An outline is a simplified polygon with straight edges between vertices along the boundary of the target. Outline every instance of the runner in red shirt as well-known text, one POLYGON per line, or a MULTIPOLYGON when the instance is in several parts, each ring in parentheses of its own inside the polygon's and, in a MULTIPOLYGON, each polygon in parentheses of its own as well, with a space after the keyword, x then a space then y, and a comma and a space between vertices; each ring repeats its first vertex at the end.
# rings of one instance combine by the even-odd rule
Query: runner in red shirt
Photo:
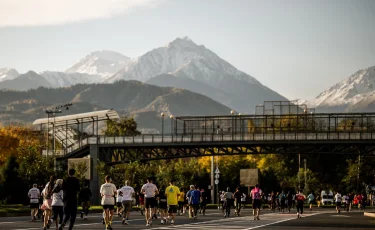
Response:
POLYGON ((306 198, 306 197, 302 192, 300 189, 299 193, 296 194, 297 206, 297 218, 302 218, 303 210, 304 202, 306 198))

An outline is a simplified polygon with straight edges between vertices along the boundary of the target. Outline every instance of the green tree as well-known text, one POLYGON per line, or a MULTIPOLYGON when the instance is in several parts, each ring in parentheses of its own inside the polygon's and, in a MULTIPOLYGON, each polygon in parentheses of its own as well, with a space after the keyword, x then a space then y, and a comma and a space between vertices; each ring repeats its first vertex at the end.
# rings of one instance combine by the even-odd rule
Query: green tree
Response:
POLYGON ((106 127, 103 131, 105 135, 110 136, 133 136, 142 134, 137 130, 137 124, 133 117, 124 117, 119 120, 107 120, 106 123, 106 127))
POLYGON ((20 178, 19 173, 19 164, 15 156, 12 155, 7 158, 5 165, 1 168, 1 181, 0 198, 8 203, 14 204, 15 203, 21 203, 19 202, 26 203, 27 201, 27 196, 25 196, 25 192, 27 189, 22 178, 20 178))

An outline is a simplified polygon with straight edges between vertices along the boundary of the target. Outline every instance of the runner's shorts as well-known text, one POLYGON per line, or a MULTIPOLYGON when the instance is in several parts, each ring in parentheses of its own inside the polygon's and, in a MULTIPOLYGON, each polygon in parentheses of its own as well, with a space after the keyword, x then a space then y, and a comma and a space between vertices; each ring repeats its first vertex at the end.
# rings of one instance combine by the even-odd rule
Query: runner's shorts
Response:
POLYGON ((163 210, 167 210, 168 206, 167 207, 167 202, 161 201, 159 203, 159 208, 163 210))
POLYGON ((122 202, 117 202, 116 206, 118 207, 122 207, 122 202))
POLYGON ((336 202, 336 206, 339 207, 341 207, 341 202, 336 202))
POLYGON ((90 206, 90 201, 85 201, 81 203, 81 205, 84 209, 84 206, 86 208, 90 208, 91 204, 90 206))
POLYGON ((125 200, 123 201, 122 202, 122 206, 124 210, 124 212, 125 214, 131 210, 132 204, 132 200, 125 200))
POLYGON ((156 202, 156 200, 153 196, 152 198, 145 198, 145 208, 154 208, 156 205, 155 206, 156 202))
POLYGON ((30 208, 33 209, 38 209, 39 207, 39 203, 30 203, 30 208))
POLYGON ((114 210, 114 205, 103 205, 103 210, 105 210, 109 209, 110 211, 114 210))
POLYGON ((177 205, 169 205, 168 209, 168 213, 177 213, 177 205))
POLYGON ((261 203, 260 199, 253 199, 252 203, 253 209, 260 209, 261 207, 261 203))

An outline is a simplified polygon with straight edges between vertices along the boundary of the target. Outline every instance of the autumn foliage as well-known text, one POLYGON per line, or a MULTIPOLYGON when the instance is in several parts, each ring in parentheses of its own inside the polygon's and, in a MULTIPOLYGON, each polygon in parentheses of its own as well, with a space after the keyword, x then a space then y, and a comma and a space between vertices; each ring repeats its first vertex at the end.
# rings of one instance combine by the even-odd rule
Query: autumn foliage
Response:
POLYGON ((0 166, 3 165, 7 158, 13 155, 17 158, 21 155, 32 149, 33 151, 40 150, 42 145, 41 141, 42 137, 40 136, 39 132, 33 131, 30 126, 23 125, 19 125, 1 126, 0 124, 0 166))

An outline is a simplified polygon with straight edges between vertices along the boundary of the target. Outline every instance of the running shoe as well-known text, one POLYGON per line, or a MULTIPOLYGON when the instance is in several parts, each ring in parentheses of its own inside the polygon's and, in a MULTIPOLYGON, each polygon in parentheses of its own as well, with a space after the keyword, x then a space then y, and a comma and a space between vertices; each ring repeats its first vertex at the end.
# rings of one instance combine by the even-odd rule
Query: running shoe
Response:
POLYGON ((174 220, 171 220, 170 223, 172 226, 174 224, 174 220))
POLYGON ((161 222, 162 226, 164 224, 164 220, 162 218, 161 222))

